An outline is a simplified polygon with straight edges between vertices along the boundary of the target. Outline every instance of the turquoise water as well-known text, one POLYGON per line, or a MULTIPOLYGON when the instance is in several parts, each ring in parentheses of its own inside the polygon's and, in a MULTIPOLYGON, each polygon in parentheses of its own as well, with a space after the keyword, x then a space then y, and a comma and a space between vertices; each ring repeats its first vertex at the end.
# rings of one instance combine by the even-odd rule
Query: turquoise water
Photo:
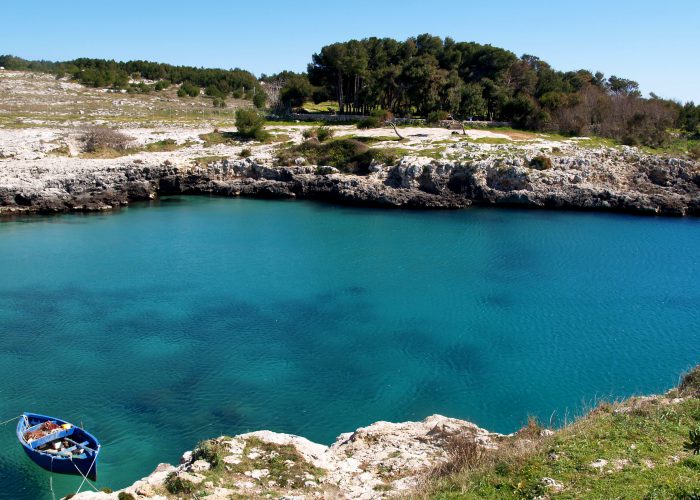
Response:
MULTIPOLYGON (((102 215, 25 218, 0 224, 0 421, 30 409, 82 423, 103 441, 98 486, 120 488, 150 472, 160 462, 174 462, 200 439, 264 428, 301 435, 328 444, 339 434, 378 420, 403 421, 439 413, 470 420, 495 431, 514 432, 532 415, 562 423, 596 400, 664 390, 677 383, 679 373, 700 361, 700 221, 599 214, 482 209, 442 212, 382 211, 302 202, 172 197, 168 202, 102 215)), ((0 498, 50 498, 48 475, 23 456, 11 424, 0 428, 0 498)), ((70 493, 80 482, 71 477, 56 477, 53 484, 58 494, 70 493)))

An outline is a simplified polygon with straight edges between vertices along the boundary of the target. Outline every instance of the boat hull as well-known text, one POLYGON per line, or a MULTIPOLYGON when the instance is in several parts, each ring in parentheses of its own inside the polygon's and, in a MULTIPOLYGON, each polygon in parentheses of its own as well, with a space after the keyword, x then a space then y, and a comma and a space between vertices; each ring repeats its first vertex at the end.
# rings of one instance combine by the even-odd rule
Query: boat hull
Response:
POLYGON ((82 475, 93 481, 97 480, 97 461, 100 449, 100 443, 95 437, 83 429, 72 425, 68 431, 58 430, 55 434, 50 434, 45 438, 29 442, 25 438, 25 434, 31 427, 39 425, 45 422, 51 422, 59 426, 70 423, 61 419, 33 413, 24 413, 17 426, 17 436, 26 454, 34 463, 48 471, 55 473, 77 475, 82 475), (56 452, 51 453, 50 450, 38 450, 37 443, 48 440, 61 439, 65 436, 66 439, 72 439, 83 452, 79 454, 70 453, 66 456, 56 452))
POLYGON ((68 459, 57 457, 53 457, 43 454, 31 451, 27 447, 23 447, 26 454, 31 460, 44 469, 53 473, 76 475, 82 475, 93 481, 97 481, 96 459, 94 465, 92 457, 84 459, 68 459))

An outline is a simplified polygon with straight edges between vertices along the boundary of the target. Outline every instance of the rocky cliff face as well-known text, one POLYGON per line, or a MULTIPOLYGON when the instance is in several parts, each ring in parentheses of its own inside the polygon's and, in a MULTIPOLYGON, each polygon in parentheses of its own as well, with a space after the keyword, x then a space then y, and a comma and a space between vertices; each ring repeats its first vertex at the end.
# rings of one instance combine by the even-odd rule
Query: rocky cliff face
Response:
POLYGON ((332 167, 299 165, 290 167, 276 167, 268 160, 245 159, 216 161, 205 167, 175 166, 168 161, 138 160, 97 160, 57 158, 15 163, 7 160, 0 171, 0 213, 83 211, 107 210, 127 204, 131 201, 153 199, 159 195, 189 194, 320 199, 344 203, 417 208, 460 208, 475 204, 511 205, 531 207, 591 210, 605 210, 664 215, 700 215, 700 165, 694 161, 642 154, 636 148, 600 148, 602 149, 547 157, 544 164, 526 155, 504 156, 493 155, 467 161, 406 156, 395 165, 372 164, 368 176, 342 174, 332 167))
POLYGON ((372 499, 413 491, 432 469, 450 458, 449 444, 457 439, 466 440, 485 450, 497 448, 501 435, 489 432, 465 421, 434 415, 420 422, 389 423, 378 422, 350 433, 340 435, 330 447, 314 443, 302 437, 265 431, 260 431, 233 437, 222 437, 203 443, 199 449, 184 454, 178 466, 162 464, 150 475, 119 492, 109 493, 83 492, 72 498, 82 500, 97 500, 116 499, 120 492, 132 494, 135 498, 168 498, 178 496, 166 487, 178 478, 183 489, 193 485, 199 498, 215 499, 272 497, 277 498, 339 498, 372 499))

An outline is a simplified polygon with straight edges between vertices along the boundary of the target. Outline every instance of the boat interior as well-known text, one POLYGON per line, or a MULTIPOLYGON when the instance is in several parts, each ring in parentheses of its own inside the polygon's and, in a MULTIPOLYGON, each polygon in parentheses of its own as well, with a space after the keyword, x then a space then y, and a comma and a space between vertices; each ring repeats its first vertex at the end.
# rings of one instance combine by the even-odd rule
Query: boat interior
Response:
POLYGON ((23 438, 30 448, 50 455, 54 455, 58 458, 85 458, 92 455, 96 452, 92 441, 82 430, 67 423, 60 424, 54 421, 33 422, 27 419, 25 428, 22 433, 23 438))

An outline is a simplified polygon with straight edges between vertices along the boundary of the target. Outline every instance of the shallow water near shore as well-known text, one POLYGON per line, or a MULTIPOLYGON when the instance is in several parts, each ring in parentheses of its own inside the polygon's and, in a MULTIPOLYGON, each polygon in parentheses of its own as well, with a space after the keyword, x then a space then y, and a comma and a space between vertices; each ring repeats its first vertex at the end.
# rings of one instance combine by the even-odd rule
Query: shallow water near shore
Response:
MULTIPOLYGON (((700 220, 632 217, 623 215, 487 209, 437 212, 360 209, 307 202, 183 197, 109 214, 22 218, 0 223, 0 421, 27 410, 59 416, 83 425, 102 440, 98 486, 119 489, 150 473, 159 462, 177 463, 181 453, 205 438, 262 429, 298 434, 329 445, 337 435, 378 420, 419 420, 434 413, 465 419, 497 432, 514 432, 532 415, 559 425, 600 400, 664 391, 677 383, 679 374, 700 361, 700 220)), ((0 498, 50 498, 49 475, 24 457, 11 423, 0 428, 0 498)), ((80 478, 56 476, 53 483, 57 496, 76 490, 80 478)))

